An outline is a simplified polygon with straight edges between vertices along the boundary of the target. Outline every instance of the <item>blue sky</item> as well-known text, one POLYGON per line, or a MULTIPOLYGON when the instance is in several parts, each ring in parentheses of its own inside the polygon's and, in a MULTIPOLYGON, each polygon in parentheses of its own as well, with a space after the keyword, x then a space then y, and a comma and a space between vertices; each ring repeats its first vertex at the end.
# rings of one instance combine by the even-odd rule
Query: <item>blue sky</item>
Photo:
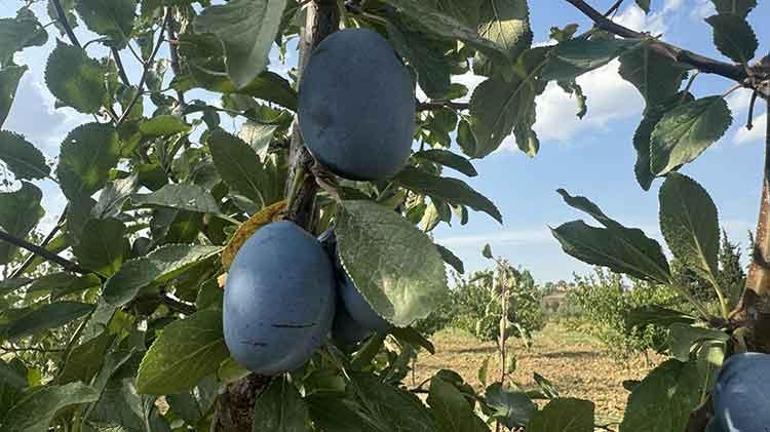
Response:
MULTIPOLYGON (((450 248, 463 259, 470 270, 480 269, 489 263, 479 254, 484 244, 489 243, 496 254, 531 270, 539 281, 570 279, 573 272, 583 273, 591 269, 563 253, 547 228, 583 216, 564 204, 554 190, 563 187, 572 193, 589 196, 610 215, 626 225, 642 228, 652 236, 660 238, 657 222, 657 181, 650 192, 644 192, 636 183, 633 172, 635 156, 631 140, 643 108, 643 101, 634 88, 616 74, 618 64, 614 62, 579 79, 588 97, 589 112, 583 120, 577 119, 575 102, 555 86, 550 86, 538 100, 538 121, 535 128, 541 139, 541 153, 532 159, 515 150, 515 143, 511 137, 501 150, 474 164, 481 175, 468 182, 496 202, 504 217, 504 226, 481 213, 473 213, 467 226, 438 227, 434 232, 436 241, 450 248)), ((749 93, 737 90, 728 97, 734 116, 733 126, 723 138, 696 161, 682 170, 707 187, 719 209, 721 223, 731 236, 745 245, 747 231, 753 227, 758 209, 762 162, 762 134, 766 120, 763 104, 758 104, 753 132, 745 131, 749 93)), ((23 134, 53 160, 58 153, 58 145, 70 129, 92 119, 67 108, 54 109, 54 98, 47 91, 43 78, 46 56, 52 46, 55 31, 51 28, 51 37, 47 47, 27 49, 17 59, 31 68, 23 79, 5 128, 23 134)), ((712 47, 710 27, 702 20, 714 12, 709 0, 653 0, 654 13, 647 15, 627 0, 615 19, 631 28, 664 35, 663 39, 700 53, 719 58, 719 53, 712 47)), ((532 21, 537 43, 546 43, 550 26, 577 22, 584 31, 590 24, 567 2, 530 0, 532 21)), ((762 2, 749 17, 761 43, 757 55, 768 53, 770 37, 770 2, 762 2)), ((42 182, 46 212, 42 226, 45 230, 55 222, 65 200, 52 182, 42 182)), ((699 96, 725 93, 733 85, 726 80, 702 75, 695 82, 694 91, 699 96)), ((21 2, 16 0, 0 0, 0 16, 12 16, 21 2)), ((612 1, 603 0, 591 2, 599 10, 607 9, 612 1)), ((463 76, 457 80, 470 84, 479 83, 477 77, 463 76)), ((139 68, 129 67, 130 79, 138 80, 139 68)), ((43 7, 36 7, 42 22, 49 22, 43 7)))

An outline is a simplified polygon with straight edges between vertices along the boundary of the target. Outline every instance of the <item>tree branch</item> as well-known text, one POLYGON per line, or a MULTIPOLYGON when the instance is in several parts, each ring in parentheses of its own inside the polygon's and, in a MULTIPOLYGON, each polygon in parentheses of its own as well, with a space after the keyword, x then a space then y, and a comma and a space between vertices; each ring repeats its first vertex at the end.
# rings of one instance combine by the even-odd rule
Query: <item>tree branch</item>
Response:
POLYGON ((56 11, 57 17, 69 39, 74 46, 81 47, 80 43, 67 20, 66 14, 61 5, 60 0, 51 0, 52 5, 53 4, 56 11))
POLYGON ((0 229, 0 240, 5 241, 14 245, 25 249, 33 253, 59 265, 69 271, 84 274, 94 273, 93 271, 86 269, 71 261, 36 245, 14 236, 0 229))
MULTIPOLYGON (((703 56, 661 41, 655 40, 651 42, 650 48, 661 54, 674 60, 688 65, 702 72, 719 75, 743 84, 748 77, 746 69, 741 65, 724 62, 703 56)), ((599 28, 624 38, 641 39, 650 37, 647 34, 633 30, 614 22, 582 0, 566 0, 594 22, 599 28)), ((762 95, 767 98, 767 94, 762 95)))
MULTIPOLYGON (((169 41, 170 63, 172 71, 176 77, 181 74, 181 70, 178 52, 178 40, 176 30, 176 22, 172 15, 167 22, 167 33, 169 41)), ((178 101, 180 105, 185 105, 184 93, 178 90, 176 92, 178 101)))
POLYGON ((121 80, 126 86, 130 86, 130 82, 127 75, 119 53, 118 49, 112 46, 111 52, 115 61, 119 76, 121 80))
POLYGON ((137 102, 143 93, 144 87, 150 71, 155 59, 164 40, 165 32, 168 22, 171 16, 171 9, 167 8, 160 30, 160 33, 156 44, 150 56, 147 60, 143 60, 143 71, 138 86, 137 92, 126 107, 121 116, 116 123, 116 126, 122 124, 126 119, 137 102))
POLYGON ((428 111, 437 109, 445 107, 457 110, 468 110, 471 104, 462 102, 440 101, 427 101, 425 102, 419 102, 417 106, 417 111, 428 111))
MULTIPOLYGON (((39 247, 43 249, 48 245, 61 228, 62 223, 63 223, 66 216, 67 210, 67 206, 66 206, 56 224, 53 228, 40 244, 39 247)), ((29 266, 33 262, 37 255, 32 254, 22 263, 20 267, 15 270, 11 277, 12 278, 16 278, 22 275, 29 266)))

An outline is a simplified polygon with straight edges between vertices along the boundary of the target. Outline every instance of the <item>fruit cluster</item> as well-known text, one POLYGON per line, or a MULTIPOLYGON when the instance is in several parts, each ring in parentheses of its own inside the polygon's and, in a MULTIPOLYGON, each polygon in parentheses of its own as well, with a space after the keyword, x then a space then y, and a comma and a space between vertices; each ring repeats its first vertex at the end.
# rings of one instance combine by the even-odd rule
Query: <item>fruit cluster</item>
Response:
MULTIPOLYGON (((337 255, 333 232, 329 231, 317 239, 292 222, 280 221, 264 226, 243 244, 230 268, 225 288, 223 318, 225 341, 234 359, 253 372, 269 375, 295 370, 303 365, 330 334, 338 344, 347 345, 357 343, 374 331, 385 332, 391 325, 376 313, 345 272, 337 255)), ((414 84, 409 73, 390 45, 376 32, 361 29, 342 30, 326 38, 314 51, 303 74, 299 95, 299 124, 306 146, 316 159, 331 171, 347 179, 368 180, 389 178, 402 168, 410 154, 415 125, 415 107, 414 84)))

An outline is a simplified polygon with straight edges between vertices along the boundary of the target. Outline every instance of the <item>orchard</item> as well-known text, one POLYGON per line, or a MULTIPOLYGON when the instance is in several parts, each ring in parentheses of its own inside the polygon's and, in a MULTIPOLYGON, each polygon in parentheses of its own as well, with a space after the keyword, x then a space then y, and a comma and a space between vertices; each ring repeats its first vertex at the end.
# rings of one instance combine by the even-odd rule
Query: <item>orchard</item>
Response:
MULTIPOLYGON (((725 98, 738 88, 751 90, 750 113, 770 100, 770 57, 764 55, 750 23, 758 0, 713 0, 714 14, 705 20, 720 58, 705 56, 614 20, 624 2, 565 0, 561 4, 590 25, 554 22, 546 44, 536 44, 529 13, 544 4, 515 0, 19 0, 15 16, 0 17, 0 267, 0 431, 62 431, 469 432, 493 430, 523 432, 762 432, 770 429, 770 131, 766 131, 764 179, 746 286, 726 286, 719 262, 721 233, 716 204, 695 178, 680 172, 723 136, 735 119, 725 98), (455 290, 448 275, 465 272, 463 261, 432 235, 440 223, 461 231, 470 218, 489 217, 502 224, 505 214, 461 177, 484 176, 471 163, 494 154, 508 138, 528 156, 537 157, 536 103, 552 82, 574 97, 580 118, 590 109, 577 78, 618 60, 617 74, 636 88, 647 104, 626 148, 636 154, 635 175, 641 190, 659 186, 659 224, 665 245, 640 229, 624 226, 587 198, 559 189, 563 202, 597 222, 570 221, 550 229, 565 253, 580 261, 671 290, 687 308, 676 309, 650 303, 624 312, 629 325, 661 327, 668 337, 659 351, 667 357, 643 379, 624 383, 629 392, 623 420, 610 425, 601 421, 590 399, 564 396, 537 373, 535 388, 520 387, 509 378, 516 364, 508 340, 529 337, 543 319, 516 309, 539 302, 525 276, 487 246, 482 253, 494 267, 483 286, 478 334, 495 341, 498 370, 486 362, 478 374, 482 389, 448 367, 416 386, 407 380, 419 352, 435 352, 433 342, 419 330, 439 313, 455 290), (46 47, 45 84, 60 110, 77 113, 80 121, 57 146, 58 156, 47 159, 40 144, 4 126, 29 68, 26 54, 46 47), (44 185, 53 185, 67 200, 51 229, 42 230, 44 185), (683 286, 673 274, 673 260, 703 280, 715 300, 709 303, 683 286), (724 93, 703 96, 697 87, 705 75, 721 83, 724 93), (471 73, 482 81, 473 89, 454 78, 471 73)), ((653 14, 659 2, 636 0, 636 7, 653 14)))

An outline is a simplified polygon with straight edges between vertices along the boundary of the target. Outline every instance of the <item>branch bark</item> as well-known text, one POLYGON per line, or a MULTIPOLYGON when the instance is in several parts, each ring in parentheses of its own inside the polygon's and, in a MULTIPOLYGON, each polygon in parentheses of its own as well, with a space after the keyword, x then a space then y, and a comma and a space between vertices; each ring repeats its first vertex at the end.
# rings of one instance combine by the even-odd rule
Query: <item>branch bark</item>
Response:
MULTIPOLYGON (((217 400, 212 431, 217 432, 250 432, 252 428, 252 413, 255 402, 260 392, 271 378, 253 374, 246 377, 227 386, 217 400)), ((287 193, 294 193, 287 217, 305 229, 309 228, 314 216, 315 198, 318 187, 310 168, 315 161, 303 144, 297 121, 294 121, 290 151, 291 170, 287 186, 287 193), (300 184, 296 190, 292 185, 300 184)), ((339 29, 340 16, 336 0, 311 0, 306 7, 306 22, 300 38, 300 55, 298 69, 300 77, 312 50, 328 35, 339 29)))
POLYGON ((68 271, 83 274, 89 274, 94 273, 93 271, 86 269, 76 263, 69 260, 49 251, 44 248, 16 237, 3 230, 0 230, 0 240, 5 241, 14 245, 25 249, 35 254, 61 266, 68 271))
POLYGON ((429 101, 418 103, 417 108, 418 111, 428 111, 437 109, 445 107, 457 110, 467 110, 471 107, 469 103, 462 102, 440 101, 429 101))
POLYGON ((57 15, 58 20, 64 29, 69 39, 74 46, 81 47, 81 45, 78 39, 74 33, 72 28, 67 20, 66 14, 64 10, 61 5, 60 0, 51 0, 57 15))

